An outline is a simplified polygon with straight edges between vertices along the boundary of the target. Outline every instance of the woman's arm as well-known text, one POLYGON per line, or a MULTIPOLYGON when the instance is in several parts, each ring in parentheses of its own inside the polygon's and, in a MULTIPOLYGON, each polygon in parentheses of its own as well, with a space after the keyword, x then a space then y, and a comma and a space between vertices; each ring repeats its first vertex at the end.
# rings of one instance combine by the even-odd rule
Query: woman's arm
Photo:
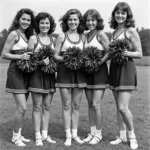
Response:
POLYGON ((123 54, 125 55, 133 58, 141 58, 143 54, 142 55, 142 50, 140 38, 136 30, 134 30, 136 29, 131 27, 127 30, 126 35, 130 40, 131 38, 131 43, 134 51, 133 52, 127 51, 123 54))
POLYGON ((1 55, 3 59, 12 60, 14 60, 19 59, 20 55, 15 55, 10 53, 11 50, 13 46, 18 39, 18 36, 16 32, 14 31, 12 31, 8 36, 5 43, 2 51, 2 55, 1 55))
POLYGON ((65 35, 63 34, 61 34, 57 37, 54 51, 54 58, 57 60, 55 61, 62 62, 64 61, 62 56, 59 55, 62 47, 63 42, 65 38, 65 35))
POLYGON ((26 54, 28 53, 20 54, 21 55, 17 54, 11 54, 10 52, 13 46, 18 39, 18 36, 16 32, 14 31, 12 31, 8 36, 8 37, 5 43, 2 53, 2 57, 3 59, 12 60, 24 59, 27 60, 30 58, 30 55, 26 54))
POLYGON ((102 31, 98 32, 98 40, 100 40, 102 45, 104 48, 106 52, 103 58, 102 59, 102 63, 106 62, 109 58, 109 54, 107 53, 109 49, 109 40, 106 34, 102 31))

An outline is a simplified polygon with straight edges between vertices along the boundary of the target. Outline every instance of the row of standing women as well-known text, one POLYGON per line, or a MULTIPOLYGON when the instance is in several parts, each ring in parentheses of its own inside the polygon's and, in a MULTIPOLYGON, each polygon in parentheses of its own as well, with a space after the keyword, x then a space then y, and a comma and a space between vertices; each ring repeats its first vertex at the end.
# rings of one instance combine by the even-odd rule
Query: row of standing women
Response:
POLYGON ((10 29, 9 34, 3 49, 2 58, 11 60, 8 70, 7 75, 6 91, 13 94, 17 106, 14 121, 12 141, 16 146, 26 146, 25 142, 31 141, 21 135, 22 124, 27 107, 26 102, 28 98, 29 92, 31 92, 33 104, 33 109, 32 113, 35 137, 35 146, 43 146, 43 141, 46 141, 50 143, 57 143, 48 134, 49 115, 50 105, 57 87, 59 88, 62 101, 62 113, 66 138, 64 144, 67 146, 71 146, 72 139, 73 140, 81 144, 87 142, 92 145, 99 143, 102 139, 102 120, 101 103, 104 95, 105 89, 109 88, 112 89, 117 109, 117 116, 119 128, 119 135, 115 140, 110 142, 110 144, 115 145, 127 141, 126 130, 128 134, 131 149, 137 149, 138 145, 136 137, 134 132, 133 119, 131 112, 128 107, 132 91, 137 89, 137 78, 136 69, 134 65, 133 58, 142 58, 142 53, 140 39, 134 27, 133 15, 129 5, 124 2, 119 2, 112 12, 110 23, 110 27, 114 29, 113 35, 110 41, 114 41, 118 39, 128 39, 132 45, 132 52, 126 50, 123 54, 131 59, 125 64, 121 65, 117 65, 112 62, 110 64, 109 74, 106 62, 109 58, 109 40, 103 30, 104 27, 103 20, 98 11, 94 9, 90 9, 82 16, 79 10, 70 8, 60 20, 63 33, 62 33, 55 39, 52 35, 56 26, 54 19, 50 14, 43 12, 40 13, 34 18, 33 12, 29 9, 22 9, 18 12, 10 29), (103 56, 99 71, 93 74, 86 73, 81 69, 74 71, 68 69, 64 64, 64 60, 63 53, 70 47, 75 47, 82 49, 92 46, 97 47, 102 52, 103 56), (41 71, 41 66, 50 64, 48 57, 40 61, 38 69, 30 74, 24 73, 17 67, 16 60, 20 59, 29 60, 30 58, 30 53, 23 53, 22 49, 28 48, 38 52, 39 48, 47 46, 54 48, 54 57, 59 63, 56 80, 55 78, 55 73, 51 74, 46 74, 41 71), (84 89, 88 103, 88 112, 90 128, 90 132, 87 137, 83 140, 79 138, 78 133, 79 110, 83 92, 84 89), (40 113, 41 105, 42 107, 42 117, 40 113), (34 28, 36 34, 32 33, 34 28), (85 30, 90 31, 84 34, 85 30))

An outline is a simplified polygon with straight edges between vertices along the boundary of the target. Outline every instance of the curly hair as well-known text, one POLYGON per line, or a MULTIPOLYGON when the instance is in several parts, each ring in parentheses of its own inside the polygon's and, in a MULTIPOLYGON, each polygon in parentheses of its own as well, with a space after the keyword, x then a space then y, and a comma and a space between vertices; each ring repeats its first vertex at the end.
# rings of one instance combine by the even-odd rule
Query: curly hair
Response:
POLYGON ((87 17, 90 15, 93 16, 91 17, 97 20, 97 24, 96 29, 99 30, 103 30, 104 28, 103 19, 102 19, 100 14, 97 10, 93 9, 88 9, 90 10, 87 10, 83 16, 84 23, 85 29, 85 30, 89 30, 86 24, 87 17))
POLYGON ((79 23, 80 22, 78 27, 77 30, 78 33, 81 34, 84 32, 83 19, 82 15, 80 11, 76 9, 71 9, 67 11, 65 15, 61 18, 60 19, 59 21, 61 22, 61 27, 63 32, 67 32, 69 30, 68 21, 69 17, 70 19, 70 15, 74 14, 78 14, 77 15, 79 19, 79 23))
POLYGON ((28 40, 32 34, 33 36, 33 29, 34 15, 33 11, 27 8, 22 8, 22 9, 18 11, 14 19, 10 28, 9 29, 9 33, 14 30, 17 30, 18 29, 20 25, 19 24, 19 20, 22 16, 24 14, 30 15, 31 19, 31 23, 29 27, 25 30, 25 34, 28 40))
POLYGON ((35 22, 34 27, 35 27, 35 31, 37 34, 40 33, 39 25, 40 21, 40 20, 48 18, 50 23, 50 31, 49 29, 48 34, 50 34, 54 32, 56 27, 56 24, 53 17, 48 13, 44 12, 40 12, 40 14, 39 12, 35 18, 35 22))
POLYGON ((133 14, 129 5, 125 2, 119 2, 115 7, 113 11, 112 10, 111 18, 109 23, 111 28, 116 29, 118 25, 118 24, 115 19, 115 13, 116 11, 121 10, 125 12, 127 12, 127 18, 125 23, 125 27, 135 27, 135 21, 133 19, 133 14))

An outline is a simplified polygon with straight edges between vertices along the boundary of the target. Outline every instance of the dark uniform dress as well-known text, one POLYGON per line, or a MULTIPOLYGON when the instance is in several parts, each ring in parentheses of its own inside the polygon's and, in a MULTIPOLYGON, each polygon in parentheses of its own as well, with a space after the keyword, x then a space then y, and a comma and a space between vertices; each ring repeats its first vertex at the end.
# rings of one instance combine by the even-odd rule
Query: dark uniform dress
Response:
MULTIPOLYGON (((10 93, 14 93, 19 94, 19 93, 21 94, 28 93, 28 75, 30 74, 21 71, 18 67, 16 63, 16 60, 11 60, 10 65, 9 63, 9 67, 7 71, 6 89, 6 92, 10 93)), ((13 46, 11 52, 13 54, 23 54, 25 50, 26 48, 27 50, 27 41, 22 37, 20 33, 16 30, 16 31, 18 35, 18 39, 14 45, 13 46)))
MULTIPOLYGON (((57 74, 56 87, 61 88, 61 87, 70 88, 78 87, 79 88, 84 88, 86 86, 85 79, 85 75, 83 69, 75 70, 76 71, 72 70, 71 70, 66 67, 63 62, 61 63, 59 63, 58 71, 57 74)), ((63 54, 66 50, 67 48, 75 46, 75 47, 79 47, 82 51, 83 49, 83 43, 81 35, 80 34, 80 38, 78 42, 74 42, 70 40, 66 32, 65 37, 65 39, 63 43, 63 45, 61 49, 60 55, 63 56, 63 54)))
MULTIPOLYGON (((44 73, 41 69, 41 66, 39 66, 38 69, 31 73, 29 79, 29 86, 28 90, 32 92, 39 93, 48 94, 46 93, 54 92, 56 91, 55 84, 55 73, 51 74, 44 73)), ((40 40, 39 36, 37 34, 37 40, 38 42, 35 49, 35 51, 36 53, 39 49, 40 48, 44 46, 49 46, 53 48, 54 50, 54 46, 52 37, 50 37, 50 41, 51 41, 50 45, 43 45, 40 40)))
MULTIPOLYGON (((137 73, 134 63, 133 59, 129 57, 129 59, 127 63, 126 64, 118 65, 112 62, 110 62, 110 71, 109 75, 110 85, 110 89, 115 90, 137 90, 137 73)), ((121 39, 128 39, 129 41, 131 40, 127 38, 126 33, 127 29, 119 35, 116 39, 114 39, 114 35, 112 39, 112 40, 121 39)))
MULTIPOLYGON (((109 83, 108 68, 106 62, 104 63, 100 66, 99 71, 92 74, 88 74, 88 73, 85 74, 86 78, 86 84, 87 84, 86 88, 89 89, 104 89, 109 88, 109 83)), ((103 55, 105 54, 105 52, 104 48, 100 42, 98 41, 97 34, 98 36, 97 32, 94 37, 89 42, 87 38, 86 39, 85 44, 85 48, 88 47, 92 47, 90 46, 96 47, 100 50, 103 55)))

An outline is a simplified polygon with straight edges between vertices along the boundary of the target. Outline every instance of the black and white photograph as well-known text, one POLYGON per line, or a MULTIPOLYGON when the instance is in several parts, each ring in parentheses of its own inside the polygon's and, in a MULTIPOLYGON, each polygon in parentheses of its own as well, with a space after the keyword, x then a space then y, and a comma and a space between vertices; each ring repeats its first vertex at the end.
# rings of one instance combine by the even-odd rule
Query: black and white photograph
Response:
POLYGON ((134 149, 141 150, 150 150, 150 18, 150 4, 149 0, 2 0, 0 3, 0 86, 0 150, 130 150, 134 149))

